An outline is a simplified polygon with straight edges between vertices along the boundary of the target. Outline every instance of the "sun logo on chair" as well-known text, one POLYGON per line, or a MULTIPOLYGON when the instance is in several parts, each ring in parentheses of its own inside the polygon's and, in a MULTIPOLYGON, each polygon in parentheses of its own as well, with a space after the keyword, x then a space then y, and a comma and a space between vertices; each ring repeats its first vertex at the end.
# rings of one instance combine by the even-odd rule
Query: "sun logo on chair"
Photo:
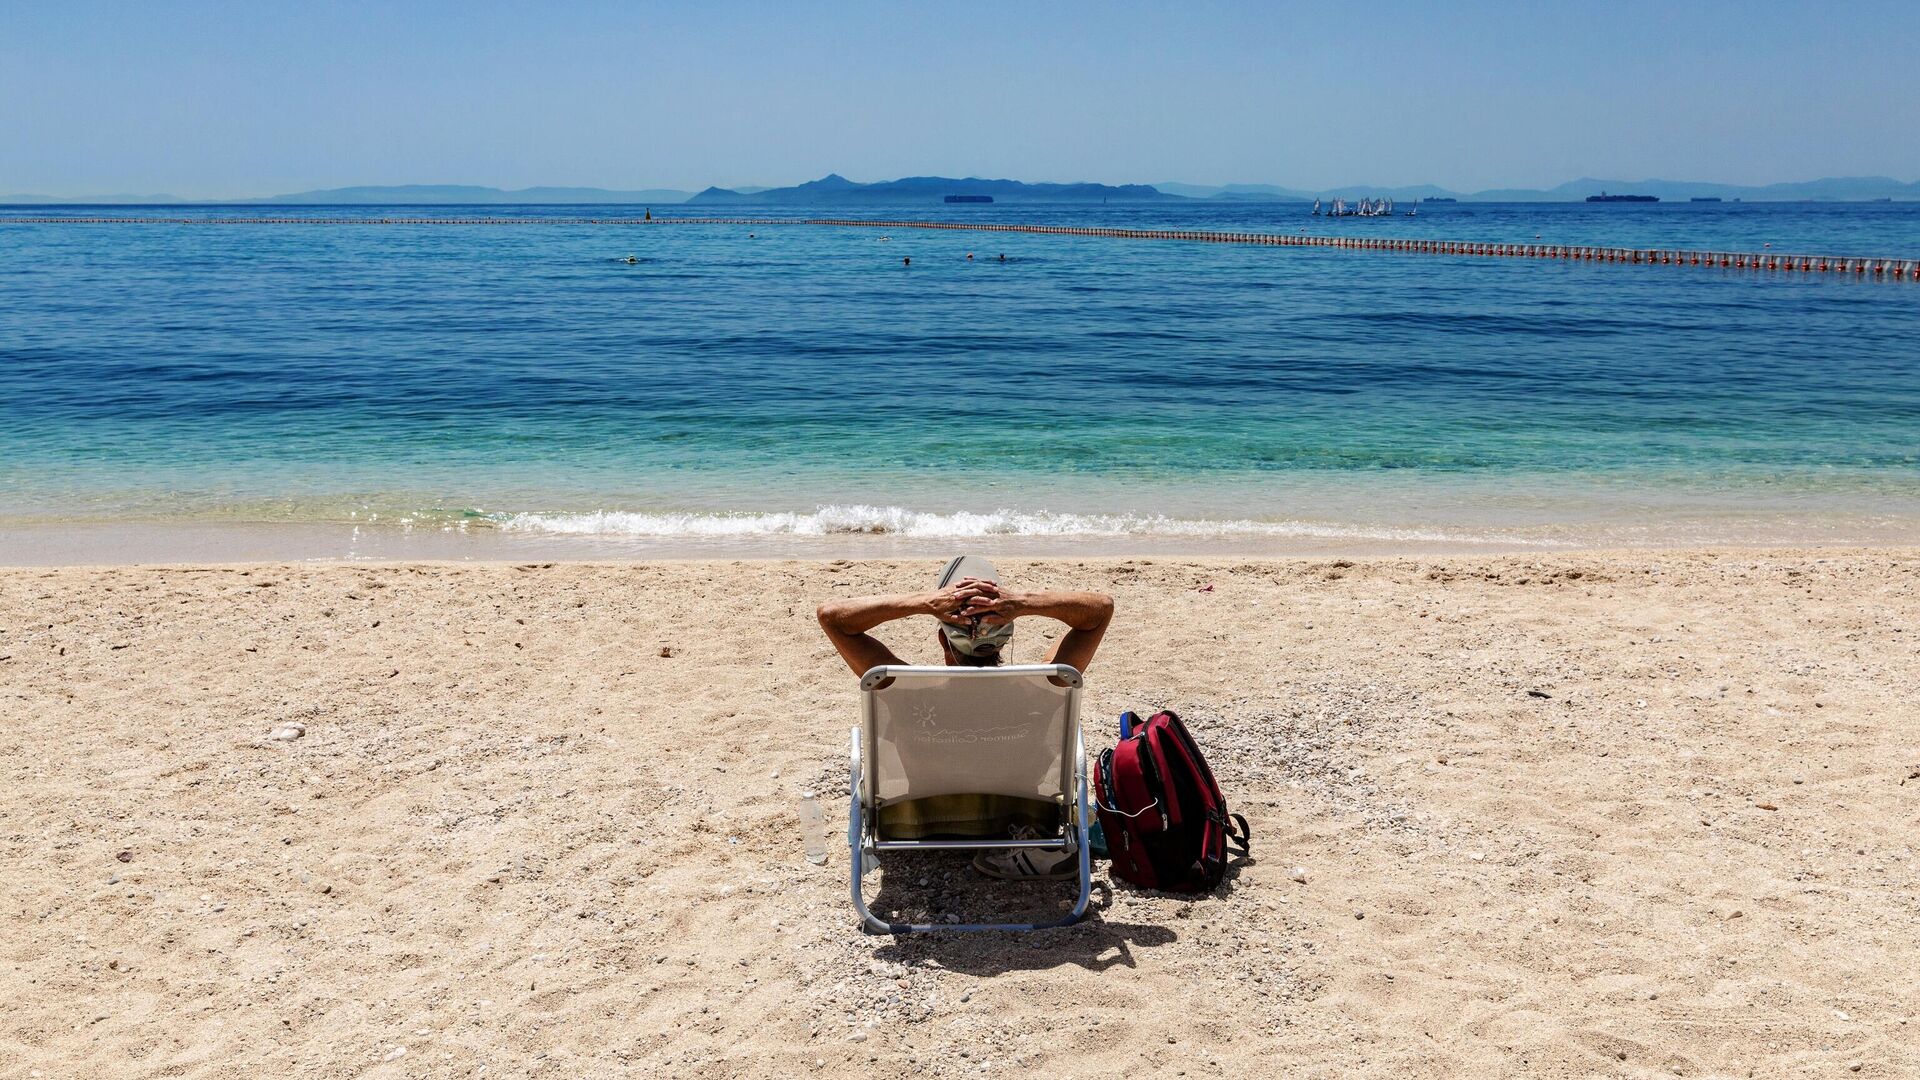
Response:
POLYGON ((907 724, 919 742, 940 745, 960 745, 1016 742, 1029 738, 1047 718, 1038 712, 1030 712, 1019 720, 1003 723, 987 723, 983 717, 955 713, 951 708, 944 710, 932 703, 912 705, 906 717, 907 724))

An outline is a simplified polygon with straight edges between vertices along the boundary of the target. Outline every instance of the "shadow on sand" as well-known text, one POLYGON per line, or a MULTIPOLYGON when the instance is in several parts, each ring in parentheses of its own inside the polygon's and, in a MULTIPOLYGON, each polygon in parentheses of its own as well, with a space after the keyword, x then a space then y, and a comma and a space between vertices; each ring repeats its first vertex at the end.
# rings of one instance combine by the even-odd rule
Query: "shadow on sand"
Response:
MULTIPOLYGON (((1180 935, 1169 925, 1112 921, 1107 916, 1115 902, 1115 885, 1096 869, 1088 913, 1073 926, 1033 931, 937 932, 874 937, 876 959, 912 966, 930 963, 954 971, 983 977, 1015 970, 1040 970, 1071 964, 1092 971, 1137 966, 1136 951, 1173 943, 1180 935)), ((940 864, 935 856, 923 855, 900 859, 889 855, 893 884, 890 888, 883 868, 880 886, 868 899, 876 913, 909 921, 937 921, 946 910, 958 910, 970 919, 1043 920, 1057 917, 1073 896, 1073 882, 1023 883, 994 881, 940 864)), ((1185 922, 1202 916, 1199 906, 1228 900, 1241 871, 1251 860, 1236 860, 1219 887, 1210 893, 1190 896, 1139 890, 1122 882, 1120 891, 1158 899, 1171 906, 1170 921, 1185 922)))

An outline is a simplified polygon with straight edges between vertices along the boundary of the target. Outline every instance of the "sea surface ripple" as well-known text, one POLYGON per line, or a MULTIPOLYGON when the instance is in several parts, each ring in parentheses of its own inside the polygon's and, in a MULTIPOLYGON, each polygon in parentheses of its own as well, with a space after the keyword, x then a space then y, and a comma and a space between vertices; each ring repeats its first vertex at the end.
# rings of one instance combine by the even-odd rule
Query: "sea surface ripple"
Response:
MULTIPOLYGON (((506 226, 0 224, 0 526, 153 522, 393 525, 580 537, 826 536, 1240 537, 1251 545, 1290 537, 1475 538, 1511 544, 1755 540, 1911 541, 1920 537, 1920 285, 1822 276, 1014 234, 734 225, 548 224, 506 226)), ((1157 206, 1035 205, 862 210, 866 216, 1412 237, 1920 256, 1920 204, 1427 205, 1417 218, 1327 221, 1292 203, 1157 206)), ((113 209, 113 214, 367 216, 366 208, 113 209)), ((486 207, 483 214, 535 218, 640 216, 645 207, 486 207)), ((379 207, 379 217, 473 216, 473 208, 379 207)), ((0 208, 0 218, 100 211, 0 208)), ((751 212, 810 217, 811 207, 751 212)))

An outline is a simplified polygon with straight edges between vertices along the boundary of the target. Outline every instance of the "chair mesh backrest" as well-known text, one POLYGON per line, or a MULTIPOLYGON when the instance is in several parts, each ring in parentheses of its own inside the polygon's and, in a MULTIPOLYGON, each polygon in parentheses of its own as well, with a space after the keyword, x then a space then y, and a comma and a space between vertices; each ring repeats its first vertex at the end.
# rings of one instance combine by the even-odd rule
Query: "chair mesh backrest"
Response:
POLYGON ((1001 795, 1050 801, 1066 793, 1074 690, 1050 682, 1051 666, 1032 670, 1013 668, 953 675, 939 671, 903 673, 883 689, 869 690, 874 796, 883 804, 902 799, 958 794, 1001 795))

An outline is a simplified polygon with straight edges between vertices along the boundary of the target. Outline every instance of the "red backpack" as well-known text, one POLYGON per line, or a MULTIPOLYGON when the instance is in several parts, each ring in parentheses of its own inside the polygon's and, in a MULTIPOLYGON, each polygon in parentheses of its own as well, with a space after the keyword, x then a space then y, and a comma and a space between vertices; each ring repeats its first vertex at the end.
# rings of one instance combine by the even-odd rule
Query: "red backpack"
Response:
POLYGON ((1095 775, 1097 813, 1115 876, 1143 887, 1174 892, 1206 892, 1216 887, 1226 871, 1229 843, 1243 856, 1248 854, 1250 837, 1245 817, 1228 813, 1224 797, 1196 743, 1175 712, 1161 710, 1141 725, 1132 712, 1122 714, 1120 743, 1100 755, 1095 775))

